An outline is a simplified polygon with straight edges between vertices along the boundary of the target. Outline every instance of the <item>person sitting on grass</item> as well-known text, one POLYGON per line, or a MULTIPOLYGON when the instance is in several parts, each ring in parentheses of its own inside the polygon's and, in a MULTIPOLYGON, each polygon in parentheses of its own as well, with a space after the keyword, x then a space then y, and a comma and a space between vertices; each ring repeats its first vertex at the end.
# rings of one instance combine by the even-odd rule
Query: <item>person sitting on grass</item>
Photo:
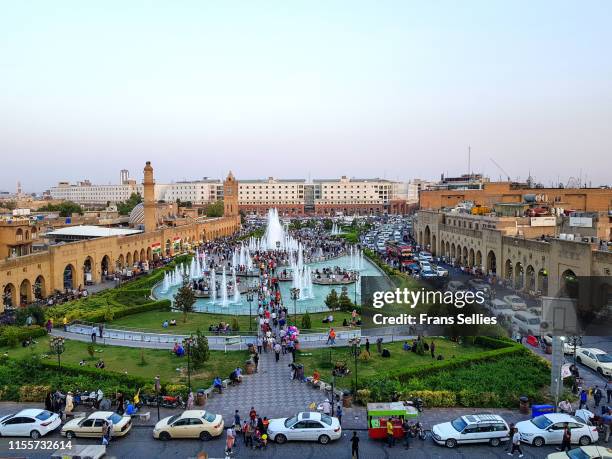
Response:
POLYGON ((230 377, 230 381, 234 384, 238 384, 242 382, 242 379, 241 370, 238 366, 234 371, 231 372, 230 377))
POLYGON ((320 381, 320 374, 316 368, 313 373, 313 375, 312 379, 313 385, 317 385, 320 381))
POLYGON ((179 357, 183 357, 185 353, 185 351, 182 345, 179 344, 176 351, 176 356, 179 357))
POLYGON ((176 319, 172 319, 169 324, 171 326, 176 326, 177 324, 176 319))
POLYGON ((166 327, 167 329, 169 325, 168 320, 164 320, 162 324, 162 326, 165 330, 166 327))
POLYGON ((105 368, 105 364, 103 360, 101 358, 96 364, 96 368, 103 369, 105 368))
POLYGON ((405 341, 402 348, 403 348, 403 350, 408 352, 409 351, 411 350, 411 346, 408 343, 408 341, 405 341))

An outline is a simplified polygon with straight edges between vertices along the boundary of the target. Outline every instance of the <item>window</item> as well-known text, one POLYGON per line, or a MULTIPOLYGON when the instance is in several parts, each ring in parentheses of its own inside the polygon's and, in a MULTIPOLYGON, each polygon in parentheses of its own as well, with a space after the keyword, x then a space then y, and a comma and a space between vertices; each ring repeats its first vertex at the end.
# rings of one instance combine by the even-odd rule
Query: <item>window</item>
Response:
POLYGON ((81 425, 81 427, 88 428, 89 428, 93 427, 94 421, 93 419, 86 419, 81 425))
POLYGON ((44 410, 36 416, 36 419, 43 421, 47 420, 49 417, 53 416, 54 413, 44 410))
POLYGON ((94 428, 97 427, 103 427, 104 423, 104 420, 102 419, 96 419, 93 426, 94 428))
POLYGON ((203 424, 202 420, 197 418, 191 418, 187 421, 189 421, 189 425, 199 425, 203 424))
POLYGON ((172 425, 174 426, 172 427, 184 426, 189 425, 189 423, 190 419, 180 419, 172 425))

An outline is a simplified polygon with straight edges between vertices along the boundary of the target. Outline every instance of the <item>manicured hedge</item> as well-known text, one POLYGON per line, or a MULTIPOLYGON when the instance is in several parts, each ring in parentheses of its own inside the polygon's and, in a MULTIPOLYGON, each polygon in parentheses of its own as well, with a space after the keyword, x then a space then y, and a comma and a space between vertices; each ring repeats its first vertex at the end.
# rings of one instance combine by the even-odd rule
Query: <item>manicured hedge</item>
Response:
POLYGON ((35 339, 43 336, 47 334, 47 332, 45 328, 38 326, 25 326, 21 327, 8 325, 0 327, 0 346, 10 346, 17 345, 26 339, 29 338, 35 339))

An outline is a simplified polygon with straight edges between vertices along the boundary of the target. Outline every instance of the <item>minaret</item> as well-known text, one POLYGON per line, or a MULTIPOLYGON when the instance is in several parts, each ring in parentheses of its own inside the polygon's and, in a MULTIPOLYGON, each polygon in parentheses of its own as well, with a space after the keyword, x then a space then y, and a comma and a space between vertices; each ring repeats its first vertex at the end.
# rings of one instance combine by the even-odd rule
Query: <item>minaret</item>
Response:
POLYGON ((145 232, 151 232, 156 230, 156 214, 155 191, 154 192, 155 185, 153 177, 153 169, 150 161, 147 161, 144 170, 144 179, 143 183, 144 187, 144 222, 145 232))
POLYGON ((224 195, 223 199, 224 203, 224 217, 234 217, 239 214, 238 205, 238 183, 234 177, 231 171, 230 171, 224 183, 224 195))

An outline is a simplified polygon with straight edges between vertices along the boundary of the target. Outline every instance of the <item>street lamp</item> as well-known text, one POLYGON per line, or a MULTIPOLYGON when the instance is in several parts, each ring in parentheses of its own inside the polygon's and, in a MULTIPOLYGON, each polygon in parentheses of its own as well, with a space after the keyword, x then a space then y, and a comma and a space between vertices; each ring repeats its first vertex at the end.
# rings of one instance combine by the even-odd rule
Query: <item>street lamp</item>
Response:
POLYGON ((296 301, 299 299, 300 295, 300 289, 298 288, 291 288, 290 292, 291 294, 291 299, 293 300, 294 308, 294 320, 297 327, 297 320, 296 305, 296 301))
POLYGON ((160 376, 156 375, 154 379, 154 384, 156 396, 157 403, 157 407, 158 421, 160 420, 160 392, 161 388, 160 381, 160 376))
POLYGON ((357 389, 358 374, 357 372, 358 364, 358 360, 360 345, 360 337, 356 337, 352 339, 351 338, 350 343, 352 347, 352 352, 354 356, 355 374, 355 392, 357 389))
POLYGON ((51 338, 50 343, 50 351, 57 355, 58 361, 58 372, 61 372, 61 360, 60 356, 64 351, 64 338, 62 337, 56 336, 51 338))
POLYGON ((246 294, 246 297, 249 304, 249 331, 253 330, 252 329, 252 303, 254 299, 254 289, 251 287, 249 287, 246 294))
POLYGON ((191 383, 190 372, 191 374, 190 360, 191 348, 195 342, 195 339, 191 336, 184 340, 184 344, 187 349, 186 351, 187 355, 188 365, 188 384, 189 392, 191 392, 191 383))

